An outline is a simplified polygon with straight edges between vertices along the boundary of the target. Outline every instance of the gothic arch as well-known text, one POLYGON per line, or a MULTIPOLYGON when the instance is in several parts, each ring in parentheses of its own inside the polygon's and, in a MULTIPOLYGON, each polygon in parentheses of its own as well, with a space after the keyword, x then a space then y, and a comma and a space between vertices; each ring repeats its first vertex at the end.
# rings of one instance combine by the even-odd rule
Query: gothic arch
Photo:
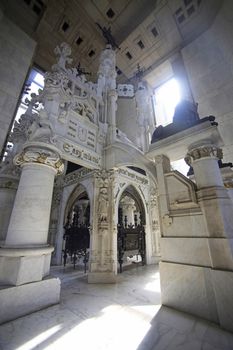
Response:
POLYGON ((146 159, 142 152, 137 149, 129 144, 118 142, 109 147, 106 151, 106 155, 107 165, 108 168, 118 168, 128 166, 132 166, 137 167, 143 169, 146 173, 148 177, 152 178, 155 183, 157 184, 156 170, 154 165, 150 161, 146 159))
MULTIPOLYGON (((73 206, 76 200, 77 202, 78 198, 80 198, 86 193, 88 198, 90 199, 90 196, 86 187, 82 184, 78 184, 71 193, 68 198, 65 209, 63 217, 63 223, 65 226, 65 221, 68 215, 68 214, 73 206)), ((91 206, 91 201, 89 202, 90 206, 91 206)))
POLYGON ((130 182, 125 183, 125 184, 120 190, 117 196, 116 201, 116 208, 120 207, 119 206, 120 200, 125 191, 126 192, 130 192, 131 196, 135 199, 136 199, 137 203, 140 203, 139 205, 144 211, 146 217, 146 202, 141 193, 140 192, 139 186, 129 181, 130 182), (141 203, 140 202, 141 199, 141 203), (127 190, 128 188, 128 191, 127 190))

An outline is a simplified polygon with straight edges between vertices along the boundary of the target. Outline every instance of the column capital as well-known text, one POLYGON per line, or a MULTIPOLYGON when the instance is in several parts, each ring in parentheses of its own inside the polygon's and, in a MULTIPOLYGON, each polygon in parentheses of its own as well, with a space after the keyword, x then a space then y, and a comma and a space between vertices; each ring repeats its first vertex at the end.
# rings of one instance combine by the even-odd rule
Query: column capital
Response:
POLYGON ((111 97, 115 97, 116 100, 118 96, 117 90, 116 92, 116 89, 111 89, 110 91, 109 89, 108 95, 111 97))
POLYGON ((58 175, 62 174, 62 173, 64 169, 64 165, 60 155, 60 153, 57 149, 57 148, 52 145, 42 143, 38 142, 39 143, 26 143, 23 148, 22 152, 16 155, 14 159, 14 164, 22 167, 27 164, 42 164, 48 166, 52 168, 56 171, 58 175))
POLYGON ((170 164, 170 160, 166 155, 160 154, 162 155, 158 155, 154 157, 154 162, 156 166, 162 166, 165 173, 170 172, 171 168, 170 164))
POLYGON ((214 145, 205 145, 201 146, 198 146, 190 150, 189 150, 184 159, 186 163, 190 166, 195 161, 207 157, 217 159, 215 160, 221 159, 223 158, 223 154, 222 149, 214 145))

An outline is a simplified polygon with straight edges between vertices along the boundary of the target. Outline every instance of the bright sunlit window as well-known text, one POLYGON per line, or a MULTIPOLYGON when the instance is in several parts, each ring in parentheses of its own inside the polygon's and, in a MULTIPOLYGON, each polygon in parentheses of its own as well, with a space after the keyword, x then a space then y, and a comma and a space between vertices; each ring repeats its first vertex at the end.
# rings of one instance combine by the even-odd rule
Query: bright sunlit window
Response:
MULTIPOLYGON (((14 121, 18 121, 20 118, 26 111, 28 107, 26 102, 24 101, 27 99, 31 99, 30 95, 33 93, 38 94, 38 93, 40 89, 42 90, 44 86, 44 77, 42 73, 35 69, 31 69, 30 73, 26 82, 25 82, 23 95, 21 97, 21 101, 18 107, 15 117, 14 121)), ((6 147, 8 148, 12 147, 12 143, 11 142, 7 142, 6 147)), ((3 160, 5 158, 6 154, 6 152, 4 152, 3 160)), ((12 126, 12 131, 14 127, 14 123, 12 126)))
POLYGON ((182 159, 175 161, 171 162, 172 169, 175 170, 179 171, 181 173, 186 176, 189 170, 189 166, 185 163, 184 159, 182 159))
POLYGON ((174 116, 174 111, 176 106, 180 101, 181 100, 179 84, 175 78, 172 78, 154 91, 155 103, 155 108, 156 124, 157 126, 162 125, 164 126, 172 122, 173 114, 174 116))

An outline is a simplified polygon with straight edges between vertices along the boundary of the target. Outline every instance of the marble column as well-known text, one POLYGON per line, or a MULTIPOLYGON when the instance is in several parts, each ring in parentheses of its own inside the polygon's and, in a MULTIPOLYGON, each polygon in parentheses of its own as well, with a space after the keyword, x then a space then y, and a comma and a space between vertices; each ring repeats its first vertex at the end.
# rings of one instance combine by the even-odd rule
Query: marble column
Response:
POLYGON ((0 174, 0 220, 1 224, 0 229, 0 246, 5 242, 7 231, 14 202, 17 190, 19 180, 18 177, 10 175, 4 174, 0 174))
POLYGON ((117 98, 117 91, 114 89, 113 89, 108 92, 108 114, 109 132, 109 141, 110 143, 115 141, 116 135, 116 118, 117 102, 116 104, 117 98))
POLYGON ((202 142, 200 145, 191 145, 185 158, 186 164, 193 166, 194 174, 198 190, 197 195, 202 211, 204 215, 207 228, 210 237, 233 238, 233 218, 232 214, 233 210, 233 205, 227 190, 224 186, 220 168, 219 170, 218 160, 222 158, 222 150, 216 146, 212 144, 202 142))
POLYGON ((8 287, 0 290, 0 304, 4 306, 4 312, 1 313, 0 323, 8 320, 39 309, 58 302, 60 293, 60 282, 58 279, 45 277, 49 275, 51 254, 53 250, 47 243, 50 213, 54 180, 55 175, 62 172, 63 166, 59 152, 53 145, 37 142, 25 144, 21 153, 15 157, 15 164, 21 166, 22 171, 5 241, 0 250, 0 261, 1 265, 0 274, 0 284, 8 287))

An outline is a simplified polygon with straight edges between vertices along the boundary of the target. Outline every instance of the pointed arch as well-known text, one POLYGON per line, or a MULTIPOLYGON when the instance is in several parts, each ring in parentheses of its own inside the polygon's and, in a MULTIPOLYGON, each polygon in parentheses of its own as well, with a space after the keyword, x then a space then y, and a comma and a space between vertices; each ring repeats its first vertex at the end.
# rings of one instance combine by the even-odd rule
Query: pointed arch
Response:
MULTIPOLYGON (((71 209, 77 200, 83 198, 81 197, 87 196, 88 200, 90 197, 87 188, 82 184, 78 184, 71 193, 67 201, 64 213, 63 223, 65 226, 65 221, 71 209)), ((90 204, 91 206, 91 203, 90 204)))

